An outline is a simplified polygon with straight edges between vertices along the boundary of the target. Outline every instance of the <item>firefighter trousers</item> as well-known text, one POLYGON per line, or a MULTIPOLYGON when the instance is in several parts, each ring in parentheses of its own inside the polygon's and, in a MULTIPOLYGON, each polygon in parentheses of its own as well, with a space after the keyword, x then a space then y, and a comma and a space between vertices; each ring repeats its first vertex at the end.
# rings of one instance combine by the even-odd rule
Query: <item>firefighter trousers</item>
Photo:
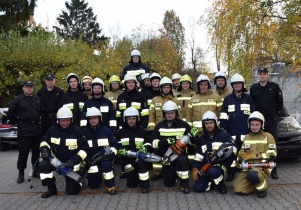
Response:
POLYGON ((208 170, 203 176, 199 176, 199 179, 196 181, 195 182, 194 188, 195 192, 202 192, 209 191, 211 186, 212 182, 216 185, 216 187, 219 191, 225 188, 224 177, 224 170, 219 166, 211 166, 208 170))
POLYGON ((259 191, 265 191, 267 188, 267 180, 266 182, 267 175, 267 171, 264 169, 258 168, 254 168, 252 169, 247 171, 243 171, 238 174, 233 183, 234 188, 234 192, 240 194, 248 194, 255 191, 261 192, 259 191))
POLYGON ((90 166, 89 170, 88 171, 88 185, 91 189, 95 189, 99 188, 99 187, 103 180, 104 180, 105 186, 108 188, 115 186, 115 183, 113 171, 113 161, 105 160, 104 160, 99 163, 99 164, 94 166, 90 166))
MULTIPOLYGON (((49 160, 44 160, 39 163, 39 168, 40 176, 42 183, 43 186, 47 186, 49 190, 50 189, 56 189, 55 178, 53 174, 53 170, 54 171, 57 169, 53 166, 52 166, 49 160)), ((75 195, 79 193, 81 189, 81 185, 76 181, 73 179, 69 177, 65 176, 66 188, 66 193, 69 195, 75 195)))
POLYGON ((171 165, 163 165, 163 181, 165 186, 167 187, 171 187, 175 185, 176 183, 177 178, 179 177, 180 181, 180 187, 184 188, 188 188, 189 186, 189 177, 188 173, 189 169, 189 162, 188 155, 186 154, 184 155, 179 155, 174 161, 169 164, 171 165))

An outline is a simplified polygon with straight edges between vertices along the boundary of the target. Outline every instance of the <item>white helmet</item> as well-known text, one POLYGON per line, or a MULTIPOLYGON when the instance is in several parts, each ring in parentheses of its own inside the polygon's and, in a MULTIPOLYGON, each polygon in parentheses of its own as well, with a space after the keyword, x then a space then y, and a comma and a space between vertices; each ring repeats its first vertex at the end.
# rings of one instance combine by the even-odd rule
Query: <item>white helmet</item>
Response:
POLYGON ((153 72, 155 73, 152 73, 150 77, 150 81, 153 79, 157 78, 157 79, 161 80, 161 76, 157 73, 153 72))
POLYGON ((74 73, 69 73, 66 78, 66 82, 69 88, 69 80, 72 78, 76 78, 78 82, 79 87, 80 85, 80 81, 78 76, 74 73))
POLYGON ((237 73, 235 74, 231 77, 231 84, 240 82, 244 84, 245 82, 245 80, 243 76, 237 73))
POLYGON ((139 111, 136 109, 132 107, 130 107, 126 109, 123 114, 124 122, 126 122, 126 117, 137 117, 138 122, 140 119, 139 115, 139 111))
POLYGON ((137 83, 136 84, 138 83, 137 79, 135 75, 131 73, 127 73, 124 77, 124 78, 123 82, 126 83, 128 81, 133 80, 137 83))
POLYGON ((181 75, 177 73, 176 73, 174 74, 173 74, 171 78, 172 80, 176 79, 180 79, 181 77, 181 75))
POLYGON ((162 86, 160 85, 170 84, 172 87, 172 83, 173 84, 171 79, 167 77, 163 77, 160 81, 159 85, 162 86))
POLYGON ((131 57, 134 56, 141 56, 140 50, 139 52, 136 48, 135 50, 131 51, 131 57))
POLYGON ((202 119, 202 121, 213 120, 214 120, 217 125, 217 117, 215 113, 211 111, 206 111, 203 116, 202 119))
POLYGON ((258 120, 261 121, 262 125, 262 129, 264 128, 264 124, 265 120, 264 116, 259 112, 257 111, 255 111, 251 113, 248 119, 248 123, 250 128, 250 121, 254 120, 258 120))
POLYGON ((141 80, 143 81, 145 79, 150 78, 150 74, 149 73, 145 73, 141 75, 141 80))
POLYGON ((57 119, 62 119, 73 118, 73 115, 72 111, 68 108, 63 106, 63 107, 60 108, 57 113, 57 119))
POLYGON ((92 78, 89 76, 84 76, 82 79, 81 83, 83 84, 87 82, 90 83, 92 82, 92 78))
POLYGON ((96 116, 101 117, 102 115, 99 109, 95 107, 90 107, 92 108, 87 108, 86 118, 87 116, 87 118, 90 117, 96 116))
POLYGON ((163 105, 162 110, 163 112, 176 111, 178 111, 178 107, 175 102, 174 102, 170 100, 169 100, 163 105))
POLYGON ((211 87, 210 81, 209 77, 203 74, 201 74, 197 79, 197 85, 199 89, 199 83, 205 81, 207 81, 209 88, 211 87))
POLYGON ((104 84, 103 80, 97 77, 98 78, 93 79, 92 84, 91 82, 92 89, 94 85, 102 85, 103 89, 104 88, 104 84))
POLYGON ((214 79, 214 84, 216 84, 216 80, 219 78, 224 78, 226 83, 227 79, 226 75, 223 71, 219 71, 215 74, 214 79))

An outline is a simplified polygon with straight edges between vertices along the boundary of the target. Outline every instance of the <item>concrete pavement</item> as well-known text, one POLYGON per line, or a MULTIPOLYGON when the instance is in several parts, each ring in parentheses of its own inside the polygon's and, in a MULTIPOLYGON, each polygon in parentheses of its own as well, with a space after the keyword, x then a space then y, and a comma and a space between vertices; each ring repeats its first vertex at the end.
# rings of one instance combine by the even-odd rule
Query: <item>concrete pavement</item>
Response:
MULTIPOLYGON (((66 195, 64 181, 63 177, 56 175, 57 179, 57 186, 59 191, 59 195, 44 199, 40 198, 41 193, 47 191, 46 187, 42 186, 40 180, 34 179, 29 183, 26 176, 26 181, 21 184, 17 184, 16 181, 18 172, 16 166, 18 152, 16 148, 12 148, 10 151, 0 152, 1 165, 0 176, 0 209, 6 210, 23 209, 53 209, 57 210, 64 209, 90 209, 123 210, 128 209, 132 210, 141 209, 168 209, 172 210, 177 209, 214 209, 212 210, 226 209, 301 209, 301 175, 300 162, 294 159, 281 161, 278 165, 278 173, 280 176, 279 180, 268 179, 268 196, 264 199, 258 199, 256 193, 246 196, 238 196, 233 193, 232 182, 226 183, 228 187, 228 194, 222 196, 215 190, 201 194, 193 192, 193 181, 190 180, 191 193, 186 195, 179 191, 179 186, 168 188, 163 186, 162 180, 151 182, 150 194, 141 194, 139 187, 135 189, 126 188, 125 184, 126 180, 119 180, 120 166, 115 164, 116 176, 115 180, 118 194, 113 196, 108 195, 103 183, 100 189, 96 190, 91 190, 85 185, 79 195, 71 196, 66 195)), ((24 173, 27 175, 30 169, 28 167, 24 173)))

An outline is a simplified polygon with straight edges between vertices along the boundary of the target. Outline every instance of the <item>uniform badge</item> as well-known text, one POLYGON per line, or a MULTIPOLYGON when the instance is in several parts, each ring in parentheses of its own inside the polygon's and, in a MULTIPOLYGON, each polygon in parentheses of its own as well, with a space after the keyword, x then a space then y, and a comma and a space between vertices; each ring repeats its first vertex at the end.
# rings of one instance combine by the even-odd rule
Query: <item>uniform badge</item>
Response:
POLYGON ((214 102, 214 99, 208 99, 208 102, 214 102))
POLYGON ((198 99, 194 99, 193 102, 194 103, 196 103, 200 101, 198 99))
POLYGON ((158 106, 161 106, 161 103, 157 103, 154 105, 158 106))

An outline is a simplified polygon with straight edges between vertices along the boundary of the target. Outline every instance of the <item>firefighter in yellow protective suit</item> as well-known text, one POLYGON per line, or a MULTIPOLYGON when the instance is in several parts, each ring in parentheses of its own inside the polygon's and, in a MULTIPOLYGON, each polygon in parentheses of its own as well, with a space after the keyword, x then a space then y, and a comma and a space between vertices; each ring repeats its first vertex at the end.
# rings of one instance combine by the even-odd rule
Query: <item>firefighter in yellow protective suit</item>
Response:
POLYGON ((176 103, 178 107, 178 112, 181 119, 181 112, 182 114, 180 102, 173 94, 172 87, 172 83, 171 79, 167 77, 163 77, 160 81, 159 85, 160 87, 161 94, 160 95, 153 98, 150 105, 149 110, 149 120, 148 125, 147 127, 148 131, 153 131, 155 127, 156 124, 160 122, 164 119, 163 116, 162 107, 165 103, 166 102, 170 100, 176 103))
POLYGON ((245 195, 250 193, 256 190, 259 198, 265 198, 267 195, 267 176, 270 175, 271 168, 269 168, 272 164, 268 162, 276 159, 277 152, 275 140, 271 134, 263 131, 264 123, 265 119, 261 113, 256 111, 250 115, 248 120, 250 133, 246 135, 243 141, 242 147, 238 155, 238 161, 242 162, 243 159, 246 163, 251 163, 251 162, 263 164, 267 162, 266 167, 260 167, 248 168, 242 167, 243 171, 239 173, 233 184, 234 186, 234 192, 239 195, 245 195))
POLYGON ((221 71, 219 71, 215 74, 214 79, 214 84, 216 85, 216 89, 215 92, 221 97, 222 101, 223 101, 226 96, 231 94, 232 92, 232 90, 227 87, 227 78, 225 73, 221 71))
POLYGON ((177 99, 181 102, 182 114, 182 120, 186 121, 186 116, 187 108, 188 104, 192 97, 196 94, 192 89, 192 80, 190 76, 186 75, 185 75, 181 77, 180 82, 180 86, 177 91, 176 94, 177 99))
POLYGON ((202 131, 202 118, 203 114, 207 111, 211 111, 215 113, 217 115, 215 116, 220 116, 220 112, 222 105, 222 101, 219 95, 214 92, 209 88, 211 88, 210 79, 205 75, 201 74, 197 79, 197 83, 198 91, 190 100, 187 108, 186 119, 187 122, 190 126, 198 128, 200 134, 202 131))

